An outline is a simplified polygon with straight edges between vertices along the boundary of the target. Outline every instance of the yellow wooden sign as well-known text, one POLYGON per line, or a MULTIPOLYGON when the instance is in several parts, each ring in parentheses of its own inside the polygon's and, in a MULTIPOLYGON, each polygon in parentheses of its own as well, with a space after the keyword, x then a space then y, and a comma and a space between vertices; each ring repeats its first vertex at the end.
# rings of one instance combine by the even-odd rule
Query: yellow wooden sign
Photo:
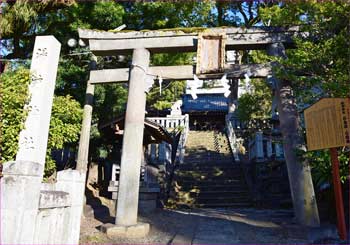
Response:
POLYGON ((324 98, 319 101, 304 111, 305 123, 306 128, 307 146, 309 151, 350 145, 350 98, 324 98))
POLYGON ((225 60, 225 51, 226 33, 219 33, 203 32, 198 35, 197 57, 196 74, 202 74, 209 73, 222 72, 224 68, 225 60))

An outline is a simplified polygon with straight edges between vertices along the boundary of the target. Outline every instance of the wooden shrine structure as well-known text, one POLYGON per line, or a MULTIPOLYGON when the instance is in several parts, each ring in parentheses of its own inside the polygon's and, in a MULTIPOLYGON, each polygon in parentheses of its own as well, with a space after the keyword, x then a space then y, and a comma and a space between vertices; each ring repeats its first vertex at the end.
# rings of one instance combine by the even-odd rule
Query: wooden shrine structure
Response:
MULTIPOLYGON (((272 79, 274 85, 272 89, 278 102, 277 108, 281 121, 281 129, 284 140, 284 146, 285 152, 294 152, 297 147, 298 122, 294 120, 285 120, 297 114, 297 107, 289 102, 293 95, 289 81, 280 81, 274 77, 272 66, 277 64, 226 64, 225 59, 225 52, 229 50, 266 50, 269 55, 286 58, 285 48, 294 48, 293 37, 299 34, 298 28, 291 28, 287 29, 270 27, 238 28, 224 27, 222 28, 203 28, 175 29, 144 31, 102 31, 79 29, 79 36, 89 47, 92 53, 97 56, 109 56, 132 53, 132 62, 130 67, 98 70, 91 70, 86 93, 86 104, 84 108, 84 116, 78 156, 78 168, 85 169, 87 164, 92 107, 92 101, 95 85, 100 84, 118 82, 129 82, 129 88, 126 112, 119 187, 116 217, 116 227, 126 230, 132 227, 138 227, 137 217, 140 168, 143 137, 146 99, 146 92, 153 84, 148 82, 155 79, 174 80, 192 80, 195 74, 200 79, 221 79, 225 73, 228 79, 234 79, 243 78, 246 73, 252 78, 265 78, 272 79), (171 52, 197 52, 197 65, 163 66, 150 66, 150 56, 155 53, 168 53, 171 52)), ((286 159, 295 215, 300 224, 310 226, 319 226, 319 219, 313 186, 309 167, 303 164, 298 164, 295 153, 286 154, 286 159)))

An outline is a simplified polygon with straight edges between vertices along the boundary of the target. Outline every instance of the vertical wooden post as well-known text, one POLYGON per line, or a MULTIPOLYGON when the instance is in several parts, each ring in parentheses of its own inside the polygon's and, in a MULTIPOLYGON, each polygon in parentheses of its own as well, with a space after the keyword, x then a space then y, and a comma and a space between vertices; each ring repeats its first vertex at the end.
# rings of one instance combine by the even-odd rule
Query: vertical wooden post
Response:
POLYGON ((330 151, 332 167, 332 173, 333 183, 335 195, 335 200, 337 216, 337 225, 339 234, 341 239, 344 240, 347 238, 346 229, 344 210, 343 201, 342 191, 341 186, 339 168, 339 163, 337 149, 335 148, 331 148, 330 151))
MULTIPOLYGON (((85 99, 85 103, 83 111, 83 119, 82 126, 79 143, 79 147, 77 160, 77 164, 76 169, 82 172, 86 172, 87 171, 88 159, 89 147, 90 135, 92 116, 93 105, 94 93, 94 85, 92 84, 88 81, 87 84, 85 99)), ((95 59, 91 61, 90 65, 90 69, 92 70, 96 69, 96 61, 95 59)))
POLYGON ((81 133, 80 137, 79 146, 76 169, 80 171, 85 172, 87 171, 88 159, 89 148, 90 134, 91 126, 92 114, 93 106, 92 106, 94 94, 94 85, 89 82, 87 83, 86 94, 85 103, 83 113, 83 119, 81 133))
MULTIPOLYGON (((299 224, 309 226, 319 226, 320 224, 316 199, 311 174, 311 170, 309 164, 306 162, 301 162, 296 153, 303 141, 299 133, 299 117, 291 82, 287 80, 281 80, 274 78, 274 87, 277 104, 277 108, 279 116, 281 131, 283 138, 283 146, 286 163, 288 171, 288 175, 293 203, 294 213, 299 224)), ((279 57, 286 58, 284 47, 282 43, 272 43, 267 50, 269 55, 279 57)))
POLYGON ((132 60, 132 66, 130 70, 130 74, 128 96, 123 141, 120 176, 117 205, 116 220, 116 225, 127 226, 132 226, 137 224, 138 201, 139 191, 139 185, 141 161, 141 156, 143 140, 145 109, 146 102, 145 87, 146 74, 149 64, 149 60, 150 54, 148 50, 143 48, 134 49, 132 60))

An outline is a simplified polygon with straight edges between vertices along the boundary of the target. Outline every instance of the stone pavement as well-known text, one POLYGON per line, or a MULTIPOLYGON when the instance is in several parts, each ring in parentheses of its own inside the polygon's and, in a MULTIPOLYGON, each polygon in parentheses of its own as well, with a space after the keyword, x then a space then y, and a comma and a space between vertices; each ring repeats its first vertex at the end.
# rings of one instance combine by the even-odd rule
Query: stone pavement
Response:
POLYGON ((158 210, 151 214, 141 214, 139 220, 143 222, 147 222, 151 224, 150 234, 146 238, 132 239, 126 239, 110 240, 103 234, 99 230, 100 224, 108 222, 113 222, 114 217, 106 217, 102 219, 91 217, 87 217, 83 219, 81 231, 81 244, 100 244, 104 243, 123 244, 249 244, 259 244, 263 243, 270 244, 309 244, 313 243, 318 244, 322 243, 333 244, 348 244, 348 242, 337 240, 335 235, 334 226, 327 230, 329 233, 322 232, 322 239, 306 238, 305 233, 306 229, 296 225, 293 218, 293 214, 291 210, 273 210, 241 209, 217 208, 215 209, 171 210, 158 210))

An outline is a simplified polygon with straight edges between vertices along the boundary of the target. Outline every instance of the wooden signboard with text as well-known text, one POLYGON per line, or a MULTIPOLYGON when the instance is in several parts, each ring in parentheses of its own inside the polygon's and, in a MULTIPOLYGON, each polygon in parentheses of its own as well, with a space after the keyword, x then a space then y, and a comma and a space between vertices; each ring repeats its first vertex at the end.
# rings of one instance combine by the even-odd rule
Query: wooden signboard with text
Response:
POLYGON ((347 236, 342 190, 340 179, 339 163, 337 147, 350 146, 350 98, 324 98, 319 101, 304 111, 308 151, 317 150, 329 148, 331 157, 333 186, 334 188, 337 219, 337 224, 339 235, 342 240, 345 240, 347 236))
POLYGON ((315 150, 332 148, 350 145, 350 98, 324 98, 319 101, 304 111, 304 113, 306 128, 307 145, 309 151, 315 150))
POLYGON ((196 70, 196 74, 215 73, 222 72, 224 68, 225 60, 225 48, 226 34, 212 33, 205 32, 199 34, 198 37, 197 60, 196 70))

